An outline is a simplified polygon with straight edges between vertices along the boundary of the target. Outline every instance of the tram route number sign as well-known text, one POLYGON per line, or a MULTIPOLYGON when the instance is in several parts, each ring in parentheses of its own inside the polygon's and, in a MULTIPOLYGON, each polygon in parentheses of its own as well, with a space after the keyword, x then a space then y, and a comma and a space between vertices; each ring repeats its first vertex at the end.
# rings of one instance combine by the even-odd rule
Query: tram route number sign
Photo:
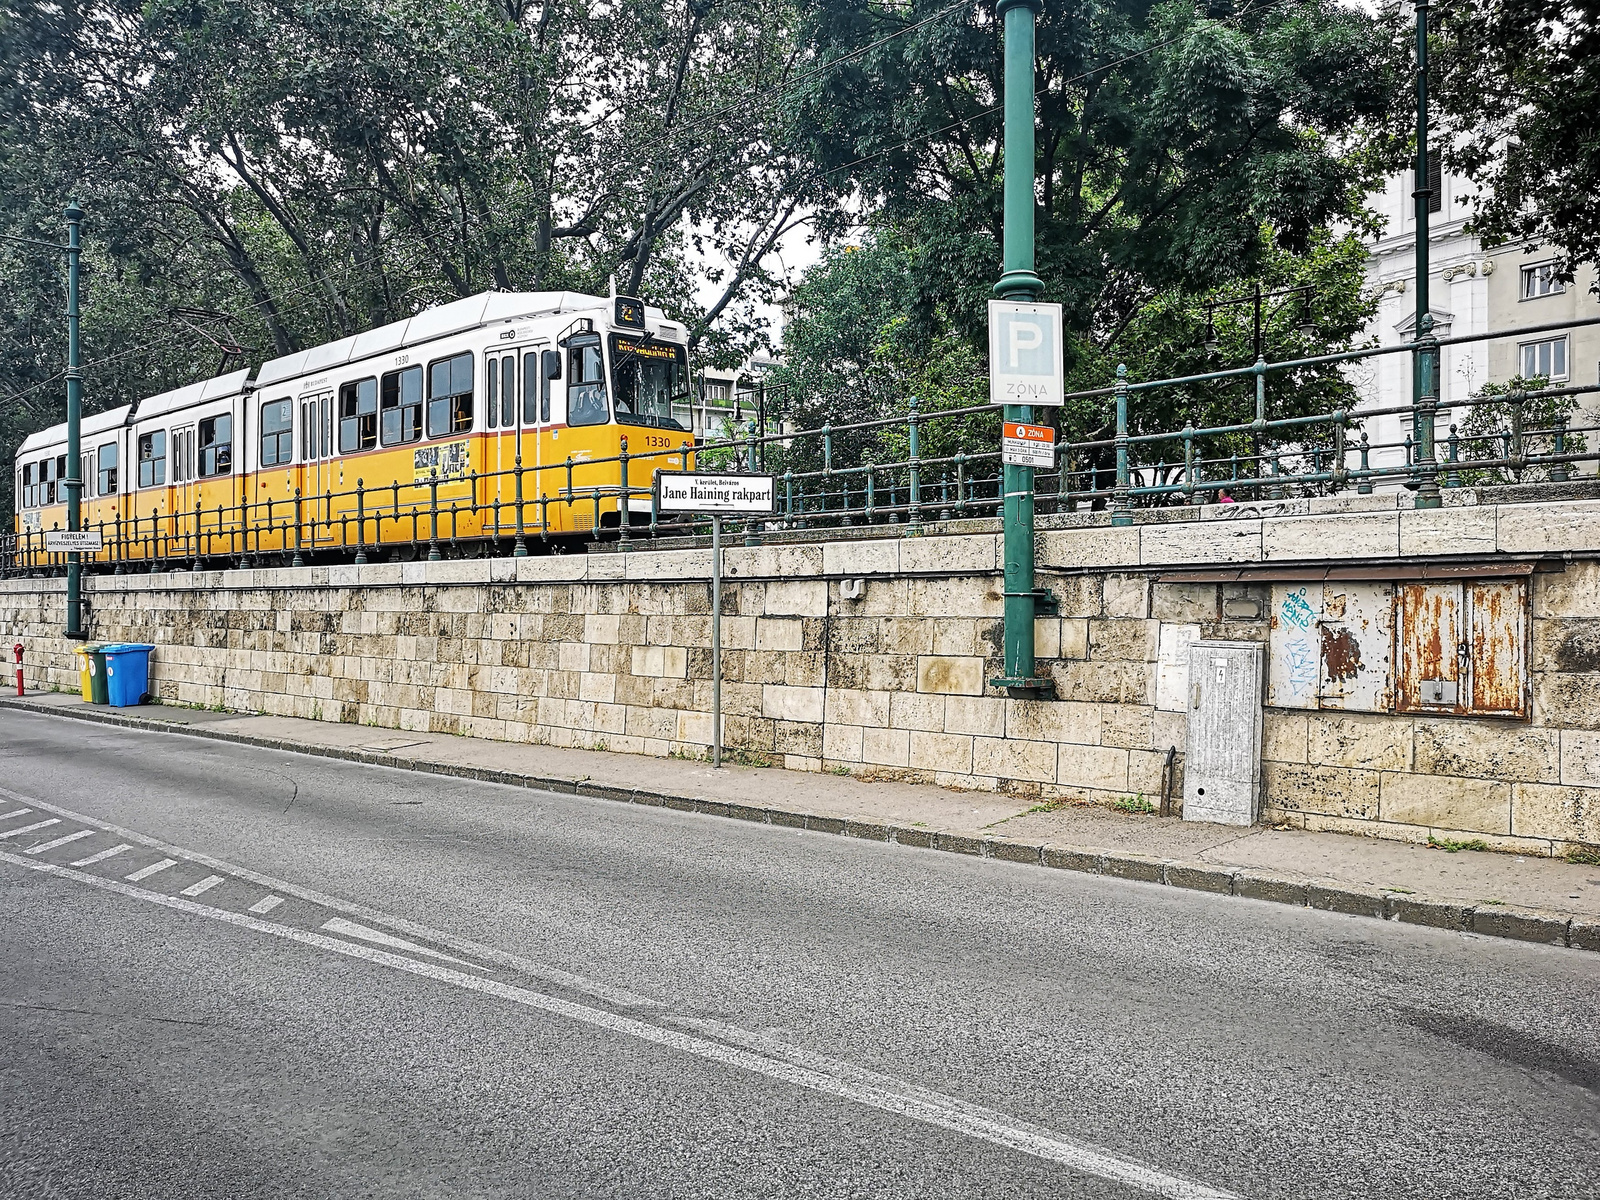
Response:
POLYGON ((101 530, 82 530, 78 531, 60 530, 49 530, 44 533, 46 551, 54 552, 98 552, 104 549, 101 530))
POLYGON ((772 514, 776 509, 776 476, 751 474, 659 471, 656 475, 655 505, 657 513, 750 514, 772 514))
POLYGON ((1064 401, 1064 356, 1061 305, 991 300, 989 306, 991 401, 998 404, 1061 406, 1064 401))
POLYGON ((1002 462, 1007 465, 1024 466, 1047 469, 1053 468, 1055 464, 1055 431, 1049 427, 1004 421, 1002 433, 1002 462))

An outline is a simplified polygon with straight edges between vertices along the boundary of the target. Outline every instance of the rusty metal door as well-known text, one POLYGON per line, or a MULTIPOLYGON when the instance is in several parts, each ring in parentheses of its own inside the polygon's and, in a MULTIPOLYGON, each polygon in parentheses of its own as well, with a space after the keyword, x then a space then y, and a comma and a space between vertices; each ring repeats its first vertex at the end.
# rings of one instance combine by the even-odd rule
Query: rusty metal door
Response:
POLYGON ((1396 598, 1397 711, 1488 715, 1523 718, 1528 715, 1527 642, 1528 604, 1525 580, 1481 580, 1468 582, 1439 582, 1402 585, 1396 598))
POLYGON ((1327 584, 1323 586, 1322 614, 1318 622, 1319 658, 1318 703, 1322 709, 1367 712, 1389 712, 1392 704, 1393 591, 1388 585, 1375 583, 1327 584))
POLYGON ((1526 584, 1520 580, 1481 580, 1467 586, 1469 638, 1470 711, 1485 715, 1526 716, 1528 711, 1527 648, 1528 606, 1526 600, 1526 584))
POLYGON ((1397 710, 1419 712, 1462 712, 1463 684, 1467 657, 1463 639, 1462 607, 1463 588, 1460 582, 1403 584, 1398 590, 1396 628, 1397 710))

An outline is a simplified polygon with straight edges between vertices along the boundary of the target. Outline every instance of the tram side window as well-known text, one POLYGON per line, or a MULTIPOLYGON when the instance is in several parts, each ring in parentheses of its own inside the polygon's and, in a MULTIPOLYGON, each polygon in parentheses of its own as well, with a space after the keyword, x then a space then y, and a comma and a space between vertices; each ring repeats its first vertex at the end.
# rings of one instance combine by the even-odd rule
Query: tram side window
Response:
POLYGON ((514 354, 503 357, 500 364, 501 378, 501 423, 503 427, 512 428, 516 423, 516 381, 517 359, 514 354))
POLYGON ((572 426, 602 424, 608 419, 602 350, 598 335, 592 335, 592 341, 569 345, 568 413, 567 424, 572 426))
POLYGON ((31 462, 23 465, 21 476, 21 491, 23 507, 28 508, 39 507, 38 502, 35 481, 35 466, 31 462))
POLYGON ((378 445, 378 382, 374 377, 342 385, 339 394, 340 429, 339 448, 341 454, 368 450, 378 445))
POLYGON ((292 403, 286 399, 264 404, 261 411, 261 466, 286 465, 292 461, 292 403))
POLYGON ((201 421, 198 427, 199 473, 203 478, 231 473, 231 414, 221 414, 201 421))
POLYGON ((416 366, 384 374, 381 379, 381 443, 386 446, 415 442, 420 439, 422 430, 422 367, 416 366))
POLYGON ((145 487, 160 485, 166 483, 166 446, 167 436, 165 431, 157 431, 141 435, 138 444, 138 486, 145 487))
POLYGON ((116 443, 106 443, 98 448, 97 475, 97 493, 102 496, 117 494, 119 488, 118 471, 118 448, 116 443))
POLYGON ((427 409, 427 429, 429 438, 470 431, 473 417, 473 356, 470 351, 450 358, 433 362, 429 367, 429 397, 427 409))

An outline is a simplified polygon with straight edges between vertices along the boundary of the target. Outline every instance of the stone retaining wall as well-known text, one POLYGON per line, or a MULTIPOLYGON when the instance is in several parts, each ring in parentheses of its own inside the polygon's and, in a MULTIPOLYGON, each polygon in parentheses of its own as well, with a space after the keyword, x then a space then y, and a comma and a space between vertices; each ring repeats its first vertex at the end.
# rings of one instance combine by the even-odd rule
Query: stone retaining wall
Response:
MULTIPOLYGON (((1170 790, 1180 798, 1185 712, 1157 701, 1163 627, 1197 629, 1202 637, 1267 640, 1269 584, 1161 581, 1168 567, 1291 561, 1581 552, 1532 577, 1532 720, 1267 710, 1263 785, 1268 819, 1418 840, 1431 835, 1547 855, 1600 843, 1600 565, 1580 553, 1600 549, 1600 503, 1455 507, 1430 514, 1395 509, 1392 496, 1210 511, 1206 520, 1111 528, 1100 515, 1063 519, 1040 535, 1040 582, 1058 597, 1060 613, 1036 624, 1040 670, 1057 680, 1059 701, 1008 700, 985 686, 1001 669, 1000 537, 992 532, 728 549, 723 601, 725 742, 740 755, 786 767, 925 781, 1057 801, 1159 803, 1168 748, 1178 752, 1170 790), (859 598, 845 598, 841 581, 864 579, 859 598)), ((154 642, 152 690, 161 701, 653 755, 703 755, 711 739, 708 550, 643 550, 539 558, 93 577, 88 586, 95 639, 154 642)), ((76 670, 62 630, 62 582, 28 578, 0 583, 0 637, 26 643, 30 684, 76 690, 76 670)))

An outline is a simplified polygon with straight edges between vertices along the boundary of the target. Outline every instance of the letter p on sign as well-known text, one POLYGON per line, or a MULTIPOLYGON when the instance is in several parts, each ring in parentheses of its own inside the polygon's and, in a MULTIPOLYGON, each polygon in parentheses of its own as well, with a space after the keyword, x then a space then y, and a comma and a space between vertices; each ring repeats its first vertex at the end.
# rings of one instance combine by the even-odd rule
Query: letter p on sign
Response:
POLYGON ((1062 310, 1060 305, 991 300, 989 304, 990 334, 991 401, 1002 404, 1060 406, 1063 402, 1063 361, 1062 310))

